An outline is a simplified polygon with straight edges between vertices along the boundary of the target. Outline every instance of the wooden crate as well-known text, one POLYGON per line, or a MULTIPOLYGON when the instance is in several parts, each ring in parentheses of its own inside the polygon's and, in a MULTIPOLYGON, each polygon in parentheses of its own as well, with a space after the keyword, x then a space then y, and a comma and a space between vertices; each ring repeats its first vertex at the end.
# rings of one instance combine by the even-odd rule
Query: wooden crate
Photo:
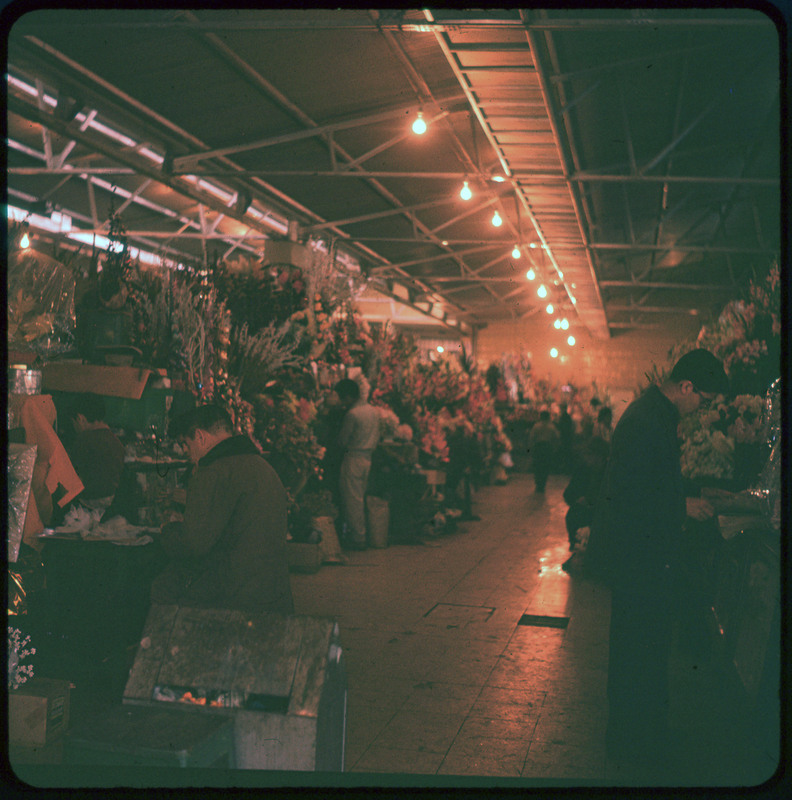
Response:
POLYGON ((90 716, 77 728, 68 733, 65 740, 66 761, 71 764, 93 764, 127 766, 166 766, 183 768, 200 767, 233 767, 233 724, 231 720, 214 715, 181 713, 177 710, 128 706, 121 706, 90 716))
POLYGON ((176 702, 166 707, 188 714, 214 714, 233 718, 236 767, 254 769, 343 771, 346 706, 346 674, 339 644, 338 626, 334 621, 304 616, 248 615, 229 610, 180 608, 176 606, 152 606, 124 694, 124 703, 160 707, 164 705, 155 699, 170 687, 188 687, 194 696, 199 689, 245 699, 238 707, 203 707, 176 702))
POLYGON ((59 738, 68 727, 70 686, 67 681, 41 678, 33 678, 9 694, 9 742, 20 745, 40 747, 59 738))

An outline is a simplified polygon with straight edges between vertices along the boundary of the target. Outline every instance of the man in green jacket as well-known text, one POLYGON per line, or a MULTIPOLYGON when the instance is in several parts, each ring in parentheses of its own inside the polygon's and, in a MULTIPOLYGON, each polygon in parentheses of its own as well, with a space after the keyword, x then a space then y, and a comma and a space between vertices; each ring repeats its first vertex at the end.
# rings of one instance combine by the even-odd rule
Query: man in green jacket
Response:
POLYGON ((294 612, 286 553, 287 525, 287 494, 277 474, 248 437, 234 434, 228 413, 216 406, 206 405, 193 409, 174 422, 174 434, 182 440, 195 467, 188 485, 183 518, 163 524, 159 538, 162 548, 170 560, 165 569, 153 582, 151 599, 153 603, 231 609, 253 614, 270 612, 288 614, 294 612))

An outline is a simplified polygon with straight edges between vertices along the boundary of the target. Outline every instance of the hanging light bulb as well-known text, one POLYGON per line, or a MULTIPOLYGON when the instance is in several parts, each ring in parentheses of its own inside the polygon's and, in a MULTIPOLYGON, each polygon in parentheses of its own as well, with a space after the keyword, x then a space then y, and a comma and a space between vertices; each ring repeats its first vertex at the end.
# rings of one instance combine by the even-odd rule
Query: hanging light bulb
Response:
POLYGON ((30 247, 30 240, 26 231, 22 237, 20 241, 20 246, 22 249, 26 249, 30 247))
POLYGON ((543 298, 547 296, 547 290, 546 288, 543 284, 538 287, 537 293, 540 298, 543 298))
POLYGON ((416 119, 413 123, 412 128, 413 132, 418 135, 421 135, 425 133, 427 129, 427 125, 423 118, 423 112, 419 111, 416 119))
POLYGON ((499 214, 497 210, 495 210, 494 214, 491 221, 493 226, 497 227, 501 226, 503 221, 499 214))
POLYGON ((515 244, 514 248, 512 251, 512 257, 515 259, 519 259, 521 256, 521 251, 519 247, 515 244))
POLYGON ((444 348, 442 345, 438 345, 436 349, 438 353, 442 354, 444 352, 444 348))
POLYGON ((569 329, 569 323, 567 319, 563 318, 561 321, 561 328, 565 330, 569 329))
POLYGON ((557 358, 558 356, 558 351, 555 347, 550 350, 550 354, 552 358, 557 358))
POLYGON ((546 312, 549 314, 552 314, 554 310, 554 308, 552 304, 548 304, 546 308, 546 312))
POLYGON ((526 276, 529 281, 533 281, 536 277, 536 275, 533 269, 532 268, 527 271, 526 276))
POLYGON ((460 191, 460 197, 464 200, 470 200, 472 197, 472 192, 470 188, 467 180, 465 180, 462 188, 460 191))
POLYGON ((576 342, 575 337, 571 335, 570 335, 567 340, 567 341, 570 346, 574 346, 576 342))
POLYGON ((554 322, 554 328, 556 329, 560 329, 561 327, 561 320, 557 318, 556 318, 554 322))

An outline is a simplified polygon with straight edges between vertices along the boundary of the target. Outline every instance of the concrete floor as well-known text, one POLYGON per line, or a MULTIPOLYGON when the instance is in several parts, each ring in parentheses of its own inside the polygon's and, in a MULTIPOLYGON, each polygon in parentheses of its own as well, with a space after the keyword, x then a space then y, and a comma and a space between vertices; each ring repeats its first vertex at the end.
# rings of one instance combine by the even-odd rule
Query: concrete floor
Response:
POLYGON ((297 613, 333 617, 339 621, 349 683, 345 765, 347 773, 371 785, 464 785, 472 776, 491 785, 607 785, 740 786, 758 784, 773 774, 774 764, 752 748, 743 709, 729 694, 724 670, 710 654, 694 657, 674 651, 671 666, 671 724, 678 733, 674 763, 660 774, 607 760, 604 744, 609 612, 608 590, 559 568, 568 555, 564 523, 563 476, 551 476, 545 495, 535 494, 531 475, 514 474, 504 486, 485 486, 474 495, 474 510, 482 520, 462 523, 457 532, 421 543, 347 553, 347 565, 326 565, 317 573, 291 576, 297 613), (569 618, 567 627, 519 625, 524 614, 569 618))

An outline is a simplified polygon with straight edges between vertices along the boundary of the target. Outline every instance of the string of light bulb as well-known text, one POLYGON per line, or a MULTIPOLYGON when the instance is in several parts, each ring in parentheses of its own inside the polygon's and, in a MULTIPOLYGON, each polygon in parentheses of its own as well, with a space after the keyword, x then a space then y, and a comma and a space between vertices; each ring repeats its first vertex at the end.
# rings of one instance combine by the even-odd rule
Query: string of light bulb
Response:
MULTIPOLYGON (((427 130, 427 124, 423 115, 423 111, 419 110, 412 124, 412 131, 417 135, 423 135, 427 130)), ((464 179, 459 194, 462 200, 469 201, 474 196, 468 180, 464 179)), ((499 183, 505 182, 506 178, 495 168, 489 175, 490 180, 499 183)), ((502 227, 503 219, 496 208, 491 219, 493 227, 502 227)), ((510 255, 516 260, 521 258, 522 252, 519 242, 514 245, 510 255)), ((543 285, 539 287, 539 297, 546 297, 547 289, 543 285)), ((526 274, 528 280, 534 280, 536 276, 532 268, 526 274)), ((537 247, 536 242, 531 242, 528 246, 533 249, 537 247)), ((517 217, 519 229, 520 218, 518 207, 517 217)), ((548 249, 546 244, 542 244, 542 249, 548 249)), ((560 272, 559 277, 563 278, 560 272)))
POLYGON ((426 121, 423 118, 423 112, 418 110, 417 116, 412 125, 412 131, 417 135, 421 135, 425 133, 427 129, 426 121))

